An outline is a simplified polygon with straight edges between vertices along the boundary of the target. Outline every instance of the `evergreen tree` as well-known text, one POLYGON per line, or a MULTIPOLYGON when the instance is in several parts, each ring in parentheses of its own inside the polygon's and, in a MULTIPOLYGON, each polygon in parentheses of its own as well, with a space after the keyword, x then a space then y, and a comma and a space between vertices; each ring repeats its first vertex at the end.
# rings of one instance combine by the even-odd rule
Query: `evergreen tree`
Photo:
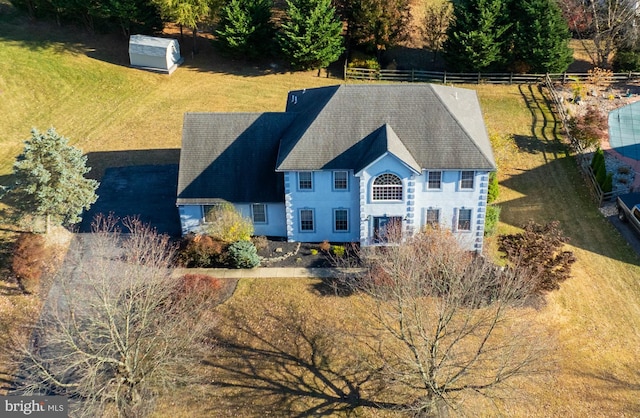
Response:
POLYGON ((278 38, 281 49, 294 67, 303 69, 316 68, 323 68, 339 58, 344 49, 342 45, 342 22, 336 18, 335 10, 331 5, 331 0, 287 0, 287 16, 284 20, 278 38))
POLYGON ((83 176, 91 170, 86 165, 87 159, 80 150, 68 144, 68 139, 59 135, 53 127, 43 134, 33 128, 31 138, 26 141, 23 152, 18 156, 14 166, 15 183, 8 194, 17 210, 24 215, 28 214, 47 217, 47 230, 51 221, 66 224, 71 224, 79 222, 81 213, 97 200, 96 190, 98 186, 98 182, 83 176))
POLYGON ((256 57, 270 53, 275 34, 275 29, 271 20, 271 14, 272 0, 231 0, 221 9, 220 16, 219 29, 215 32, 217 36, 217 43, 222 51, 230 55, 256 57))
POLYGON ((501 0, 463 0, 454 4, 454 21, 447 31, 448 38, 444 47, 444 57, 450 69, 454 71, 472 71, 479 72, 504 67, 505 59, 503 54, 504 46, 510 25, 507 21, 508 15, 505 2, 501 0))
POLYGON ((525 72, 543 73, 550 72, 564 72, 573 60, 573 52, 568 45, 570 37, 568 26, 557 3, 553 0, 514 0, 509 8, 513 17, 512 46, 513 56, 512 58, 515 68, 525 72))

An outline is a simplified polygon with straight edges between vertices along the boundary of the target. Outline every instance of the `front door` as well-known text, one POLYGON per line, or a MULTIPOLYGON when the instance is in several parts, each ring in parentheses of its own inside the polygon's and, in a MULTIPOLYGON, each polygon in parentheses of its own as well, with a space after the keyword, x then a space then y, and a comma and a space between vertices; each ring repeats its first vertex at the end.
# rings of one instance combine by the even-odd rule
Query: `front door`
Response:
POLYGON ((374 243, 386 243, 390 239, 395 241, 394 237, 398 239, 401 233, 402 217, 388 217, 374 217, 374 222, 373 239, 374 243))

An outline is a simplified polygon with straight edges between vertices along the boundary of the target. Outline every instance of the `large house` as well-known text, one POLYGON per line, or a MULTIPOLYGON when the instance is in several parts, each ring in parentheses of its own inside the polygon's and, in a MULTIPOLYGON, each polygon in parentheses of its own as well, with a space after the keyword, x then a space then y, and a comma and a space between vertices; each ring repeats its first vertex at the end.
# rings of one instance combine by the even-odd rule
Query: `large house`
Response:
POLYGON ((315 242, 358 242, 362 245, 384 244, 389 225, 399 225, 405 233, 412 233, 432 224, 451 229, 465 248, 476 251, 482 249, 489 173, 497 169, 476 93, 472 90, 429 84, 402 84, 398 85, 343 85, 308 89, 289 92, 285 112, 253 113, 186 113, 184 119, 177 197, 183 233, 200 230, 207 221, 208 208, 223 201, 231 202, 243 214, 252 219, 256 235, 283 237, 290 241, 315 242))

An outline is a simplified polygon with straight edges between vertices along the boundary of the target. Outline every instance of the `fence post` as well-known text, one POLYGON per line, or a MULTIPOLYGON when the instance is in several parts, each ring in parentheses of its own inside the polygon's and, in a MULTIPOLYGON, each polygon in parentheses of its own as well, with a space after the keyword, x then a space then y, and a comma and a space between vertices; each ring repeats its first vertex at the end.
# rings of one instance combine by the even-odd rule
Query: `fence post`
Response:
POLYGON ((446 74, 447 74, 445 70, 443 73, 443 84, 446 84, 446 74))
POLYGON ((482 73, 478 72, 477 84, 480 84, 481 78, 481 74, 482 73))
POLYGON ((562 84, 565 84, 567 80, 567 75, 566 71, 564 72, 563 73, 562 84))
POLYGON ((513 84, 513 73, 511 72, 509 76, 509 85, 513 84))
POLYGON ((415 81, 414 76, 414 71, 415 71, 412 67, 411 74, 411 82, 414 82, 415 81))
POLYGON ((343 69, 343 78, 346 82, 347 80, 347 64, 346 61, 343 69))

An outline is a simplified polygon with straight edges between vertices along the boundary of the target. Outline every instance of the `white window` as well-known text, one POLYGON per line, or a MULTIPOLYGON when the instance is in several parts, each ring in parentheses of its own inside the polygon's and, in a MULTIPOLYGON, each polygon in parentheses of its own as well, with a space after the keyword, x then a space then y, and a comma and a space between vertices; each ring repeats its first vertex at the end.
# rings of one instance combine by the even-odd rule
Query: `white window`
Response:
POLYGON ((334 232, 347 232, 349 229, 349 224, 348 219, 349 215, 348 213, 348 209, 334 209, 334 232))
POLYGON ((263 224, 267 223, 267 221, 266 204, 252 204, 251 207, 252 219, 254 224, 263 224))
POLYGON ((300 223, 300 232, 313 232, 315 228, 314 225, 314 209, 300 209, 299 213, 300 223))
POLYGON ((346 171, 337 171, 333 172, 333 186, 334 190, 347 190, 348 188, 348 172, 346 171))
POLYGON ((298 189, 301 190, 312 190, 313 188, 313 179, 312 172, 298 172, 298 189))
POLYGON ((442 171, 429 171, 428 174, 427 188, 430 189, 441 189, 442 175, 442 171))
POLYGON ((460 188, 463 189, 472 189, 474 188, 474 184, 475 172, 473 171, 461 171, 460 184, 460 188))
POLYGON ((402 201, 403 195, 403 188, 401 179, 397 175, 386 173, 379 176, 374 180, 372 188, 372 200, 397 201, 402 201))
POLYGON ((440 220, 440 209, 427 208, 426 215, 425 225, 428 226, 435 227, 439 226, 440 220))
POLYGON ((458 216, 457 229, 461 231, 470 231, 471 229, 471 216, 472 212, 471 209, 460 209, 459 212, 458 216))

